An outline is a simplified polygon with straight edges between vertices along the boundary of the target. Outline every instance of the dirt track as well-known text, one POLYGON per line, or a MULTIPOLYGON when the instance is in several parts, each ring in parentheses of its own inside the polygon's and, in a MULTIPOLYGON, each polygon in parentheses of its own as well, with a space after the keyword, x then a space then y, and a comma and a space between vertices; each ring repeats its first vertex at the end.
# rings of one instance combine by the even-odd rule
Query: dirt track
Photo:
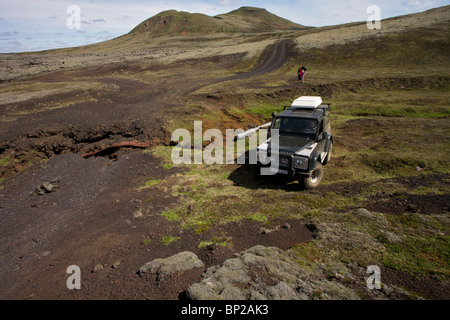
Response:
POLYGON ((284 39, 277 42, 271 46, 270 46, 262 53, 259 64, 252 70, 248 72, 231 77, 230 79, 243 79, 253 77, 267 73, 271 72, 281 67, 289 56, 289 48, 294 46, 294 42, 288 39, 284 39))
MULTIPOLYGON (((89 67, 46 74, 28 79, 26 82, 55 83, 85 79, 116 87, 115 91, 97 92, 93 93, 94 101, 81 102, 66 108, 39 112, 40 107, 55 100, 69 99, 80 92, 47 96, 12 104, 13 112, 25 111, 30 113, 20 117, 20 126, 14 121, 4 121, 0 130, 0 147, 6 149, 4 141, 14 141, 23 136, 38 136, 43 132, 50 131, 60 133, 76 130, 92 130, 97 126, 101 125, 107 128, 112 125, 127 126, 131 123, 135 123, 147 138, 161 137, 159 130, 166 116, 164 112, 167 108, 176 107, 186 95, 206 85, 215 84, 229 80, 250 78, 273 71, 282 66, 288 55, 288 47, 293 44, 291 40, 282 40, 267 48, 263 53, 260 63, 251 71, 227 77, 202 79, 198 75, 186 74, 178 71, 185 63, 194 69, 202 65, 204 60, 192 60, 172 64, 164 67, 164 77, 158 81, 147 84, 140 81, 115 77, 111 74, 124 74, 128 72, 145 71, 141 70, 138 63, 118 63, 105 66, 89 67)), ((225 57, 218 61, 219 66, 225 68, 237 63, 236 56, 225 57)), ((3 108, 1 116, 8 118, 8 108, 3 108)))

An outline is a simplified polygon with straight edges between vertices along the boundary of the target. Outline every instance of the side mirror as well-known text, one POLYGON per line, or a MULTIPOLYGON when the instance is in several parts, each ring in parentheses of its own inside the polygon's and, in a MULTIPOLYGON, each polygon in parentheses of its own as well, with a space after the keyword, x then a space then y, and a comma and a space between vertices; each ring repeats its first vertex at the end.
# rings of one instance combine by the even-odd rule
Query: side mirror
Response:
POLYGON ((319 139, 322 140, 324 139, 325 141, 328 137, 328 132, 323 132, 319 134, 319 139))
POLYGON ((277 113, 275 112, 272 113, 272 118, 274 119, 277 115, 277 113))

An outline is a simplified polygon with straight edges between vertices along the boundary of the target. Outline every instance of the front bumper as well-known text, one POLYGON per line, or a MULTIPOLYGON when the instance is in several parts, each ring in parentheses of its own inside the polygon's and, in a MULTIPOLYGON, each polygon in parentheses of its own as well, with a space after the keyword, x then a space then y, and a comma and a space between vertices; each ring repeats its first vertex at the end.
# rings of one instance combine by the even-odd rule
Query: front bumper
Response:
POLYGON ((274 174, 278 174, 282 175, 295 177, 296 176, 304 176, 309 177, 312 170, 310 170, 311 159, 307 157, 298 156, 294 154, 280 152, 278 156, 279 161, 278 166, 271 167, 271 164, 263 164, 268 160, 260 162, 260 154, 258 154, 258 160, 257 164, 261 167, 271 168, 271 170, 274 174))

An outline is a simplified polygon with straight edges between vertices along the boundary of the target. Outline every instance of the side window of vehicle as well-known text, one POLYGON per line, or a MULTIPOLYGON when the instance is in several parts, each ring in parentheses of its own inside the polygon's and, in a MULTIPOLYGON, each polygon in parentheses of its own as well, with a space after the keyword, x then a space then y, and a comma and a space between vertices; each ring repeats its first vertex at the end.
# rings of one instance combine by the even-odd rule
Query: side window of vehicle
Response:
POLYGON ((279 118, 275 120, 274 127, 272 128, 276 129, 279 129, 280 127, 280 121, 281 121, 279 118))

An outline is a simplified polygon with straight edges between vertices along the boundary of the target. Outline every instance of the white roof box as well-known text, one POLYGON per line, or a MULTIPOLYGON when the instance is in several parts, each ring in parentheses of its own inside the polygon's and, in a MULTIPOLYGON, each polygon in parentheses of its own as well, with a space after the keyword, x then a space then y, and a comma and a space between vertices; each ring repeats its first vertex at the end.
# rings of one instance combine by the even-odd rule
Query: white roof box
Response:
POLYGON ((322 104, 322 100, 321 97, 315 96, 303 96, 294 100, 291 106, 291 107, 296 108, 309 108, 313 109, 318 107, 318 106, 322 104))

